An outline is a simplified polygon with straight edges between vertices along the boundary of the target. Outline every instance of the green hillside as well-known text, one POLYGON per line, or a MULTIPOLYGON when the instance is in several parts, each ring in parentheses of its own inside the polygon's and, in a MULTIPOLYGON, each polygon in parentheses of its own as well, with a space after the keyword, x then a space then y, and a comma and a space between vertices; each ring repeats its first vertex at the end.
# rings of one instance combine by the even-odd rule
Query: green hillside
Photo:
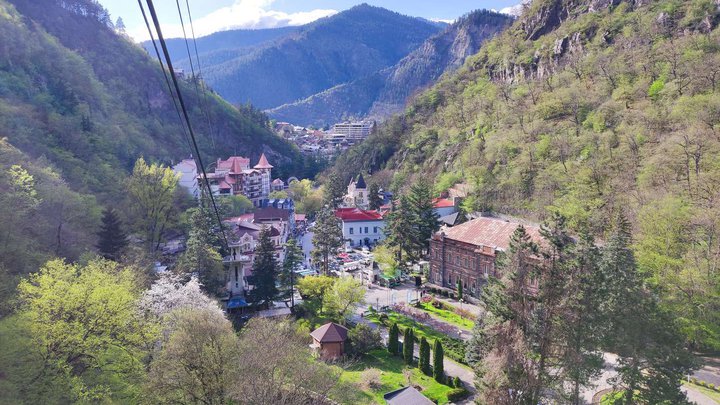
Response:
POLYGON ((338 159, 336 172, 348 176, 362 169, 373 171, 387 169, 394 173, 393 183, 398 189, 421 175, 435 177, 439 190, 463 181, 471 191, 462 206, 466 211, 490 210, 541 221, 555 210, 567 216, 575 230, 589 229, 602 239, 613 213, 622 208, 634 224, 636 254, 647 279, 681 320, 690 344, 698 348, 720 348, 720 201, 720 55, 719 2, 710 0, 676 1, 597 1, 535 0, 509 30, 488 43, 459 70, 416 98, 405 113, 390 120, 365 142, 338 159))
MULTIPOLYGON (((138 157, 167 164, 187 157, 191 152, 157 62, 129 39, 117 34, 110 25, 106 11, 90 0, 64 1, 47 0, 13 1, 0 0, 0 187, 0 201, 3 207, 0 218, 0 277, 4 282, 0 291, 0 314, 9 303, 3 298, 12 292, 18 276, 34 271, 51 257, 64 257, 74 261, 94 247, 102 205, 118 206, 125 200, 124 182, 138 157)), ((249 108, 240 111, 213 94, 207 94, 212 124, 211 132, 192 83, 184 81, 183 89, 205 161, 240 153, 255 159, 264 151, 278 170, 275 175, 289 175, 302 165, 298 150, 276 136, 266 127, 266 118, 249 108)))

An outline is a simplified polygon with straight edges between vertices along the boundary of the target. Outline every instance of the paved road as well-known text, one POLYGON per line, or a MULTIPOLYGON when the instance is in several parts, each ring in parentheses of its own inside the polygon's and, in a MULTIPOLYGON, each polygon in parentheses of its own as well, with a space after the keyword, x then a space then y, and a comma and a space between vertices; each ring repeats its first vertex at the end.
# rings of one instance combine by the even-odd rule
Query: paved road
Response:
POLYGON ((313 232, 307 231, 300 239, 302 250, 305 256, 304 265, 309 265, 309 260, 311 257, 311 252, 313 248, 312 240, 313 236, 313 232))

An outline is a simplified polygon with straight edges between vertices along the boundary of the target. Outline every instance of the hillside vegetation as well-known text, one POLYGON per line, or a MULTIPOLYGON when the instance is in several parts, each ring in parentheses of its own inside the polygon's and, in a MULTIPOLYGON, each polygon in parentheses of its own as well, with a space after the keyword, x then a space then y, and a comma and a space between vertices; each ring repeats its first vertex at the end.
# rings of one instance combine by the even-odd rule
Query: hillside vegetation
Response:
POLYGON ((602 1, 535 0, 509 30, 488 43, 459 70, 416 98, 404 113, 385 124, 370 139, 339 158, 335 171, 347 176, 361 169, 375 172, 386 168, 394 173, 394 188, 401 188, 419 176, 435 178, 440 189, 463 181, 471 190, 462 207, 467 211, 496 211, 541 221, 555 211, 565 215, 575 230, 589 229, 600 238, 605 237, 612 214, 622 209, 634 225, 636 256, 647 282, 655 288, 665 306, 679 318, 689 344, 698 349, 720 349, 720 199, 720 2, 714 0, 602 1))
POLYGON ((243 103, 249 101, 259 108, 267 109, 304 98, 332 87, 367 75, 394 64, 418 46, 426 39, 439 31, 439 27, 425 20, 409 17, 377 7, 362 4, 330 17, 324 18, 304 26, 294 33, 260 47, 249 54, 218 64, 205 64, 205 76, 210 86, 231 103, 243 103))
MULTIPOLYGON (((106 11, 91 0, 62 1, 52 0, 0 0, 0 154, 0 199, 4 203, 0 219, 0 276, 4 282, 0 295, 4 306, 9 303, 3 297, 13 290, 17 277, 35 270, 50 257, 64 257, 75 261, 85 252, 92 251, 99 225, 101 205, 119 206, 125 197, 124 182, 138 157, 167 164, 187 157, 191 151, 156 61, 112 28, 106 11)), ((236 153, 256 159, 264 151, 282 175, 288 175, 301 165, 298 150, 277 137, 267 127, 267 119, 256 110, 244 107, 242 112, 212 94, 207 94, 207 103, 212 121, 211 132, 200 102, 192 82, 183 82, 183 91, 206 163, 236 153)))
POLYGON ((481 44, 506 28, 513 21, 509 16, 485 10, 477 10, 462 17, 439 33, 426 40, 416 49, 392 66, 356 80, 342 84, 297 102, 281 106, 268 111, 269 115, 275 119, 301 124, 312 124, 318 126, 335 123, 344 119, 369 116, 378 119, 383 119, 392 114, 402 111, 409 96, 435 83, 443 73, 459 68, 467 57, 477 52, 481 44))

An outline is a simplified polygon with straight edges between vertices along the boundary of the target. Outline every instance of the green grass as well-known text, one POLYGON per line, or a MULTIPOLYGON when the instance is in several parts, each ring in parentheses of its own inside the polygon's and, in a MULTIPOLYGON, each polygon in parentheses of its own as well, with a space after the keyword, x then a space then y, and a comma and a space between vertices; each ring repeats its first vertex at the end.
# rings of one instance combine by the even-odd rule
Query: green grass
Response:
POLYGON ((359 362, 343 372, 338 385, 331 394, 331 398, 343 404, 364 404, 385 403, 383 395, 389 392, 408 385, 404 371, 409 370, 410 385, 422 387, 422 393, 431 400, 439 404, 444 404, 448 402, 447 393, 453 389, 437 382, 431 377, 423 374, 418 368, 406 366, 401 358, 392 356, 384 349, 377 349, 362 358, 359 362), (378 369, 381 373, 380 378, 381 386, 375 390, 363 386, 363 371, 372 368, 378 369))
POLYGON ((616 392, 613 392, 603 395, 600 401, 600 405, 612 405, 623 396, 625 391, 620 391, 616 392))
POLYGON ((460 315, 450 310, 444 309, 440 309, 435 307, 430 303, 421 303, 419 308, 433 315, 441 320, 466 330, 471 330, 474 325, 474 321, 460 316, 460 315))
POLYGON ((720 392, 695 384, 689 383, 687 383, 683 384, 709 397, 720 404, 720 392))
POLYGON ((406 328, 410 327, 414 329, 414 334, 418 342, 423 336, 430 342, 431 348, 437 338, 441 340, 446 357, 451 359, 459 363, 464 364, 465 353, 464 342, 458 339, 455 339, 428 326, 418 322, 406 316, 392 311, 385 313, 388 317, 384 324, 379 318, 382 313, 374 312, 366 316, 367 319, 379 325, 389 326, 396 322, 402 334, 406 328))

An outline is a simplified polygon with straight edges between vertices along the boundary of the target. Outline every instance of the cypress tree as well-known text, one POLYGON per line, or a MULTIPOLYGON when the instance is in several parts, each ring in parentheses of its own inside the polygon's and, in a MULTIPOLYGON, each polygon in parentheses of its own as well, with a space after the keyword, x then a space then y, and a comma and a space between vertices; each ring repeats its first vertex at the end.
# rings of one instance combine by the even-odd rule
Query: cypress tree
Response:
POLYGON ((97 247, 102 257, 111 260, 118 261, 128 244, 127 235, 124 231, 122 223, 114 209, 106 208, 103 211, 102 222, 100 230, 97 234, 98 238, 98 242, 97 247))
POLYGON ((443 350, 442 345, 439 339, 436 339, 434 344, 433 351, 433 376, 436 381, 441 383, 445 383, 444 362, 444 354, 443 350))
POLYGON ((419 361, 418 366, 423 373, 427 375, 432 375, 432 369, 430 363, 430 346, 426 338, 422 337, 420 341, 419 350, 419 361))
POLYGON ((403 352, 403 356, 406 364, 411 365, 413 361, 414 347, 414 336, 413 329, 409 326, 405 331, 404 335, 403 352))
POLYGON ((398 349, 399 344, 398 342, 399 334, 399 330, 398 325, 394 323, 391 327, 389 331, 388 346, 388 351, 393 355, 397 355, 399 350, 398 349))
POLYGON ((279 294, 276 284, 276 280, 278 271, 278 265, 275 256, 275 246, 271 239, 269 227, 264 227, 261 231, 259 237, 259 242, 255 252, 252 276, 248 277, 248 281, 254 288, 248 292, 248 301, 257 304, 263 303, 268 304, 277 298, 279 294))
POLYGON ((457 284, 457 298, 458 300, 462 300, 463 296, 463 287, 462 283, 460 279, 458 279, 457 284))

